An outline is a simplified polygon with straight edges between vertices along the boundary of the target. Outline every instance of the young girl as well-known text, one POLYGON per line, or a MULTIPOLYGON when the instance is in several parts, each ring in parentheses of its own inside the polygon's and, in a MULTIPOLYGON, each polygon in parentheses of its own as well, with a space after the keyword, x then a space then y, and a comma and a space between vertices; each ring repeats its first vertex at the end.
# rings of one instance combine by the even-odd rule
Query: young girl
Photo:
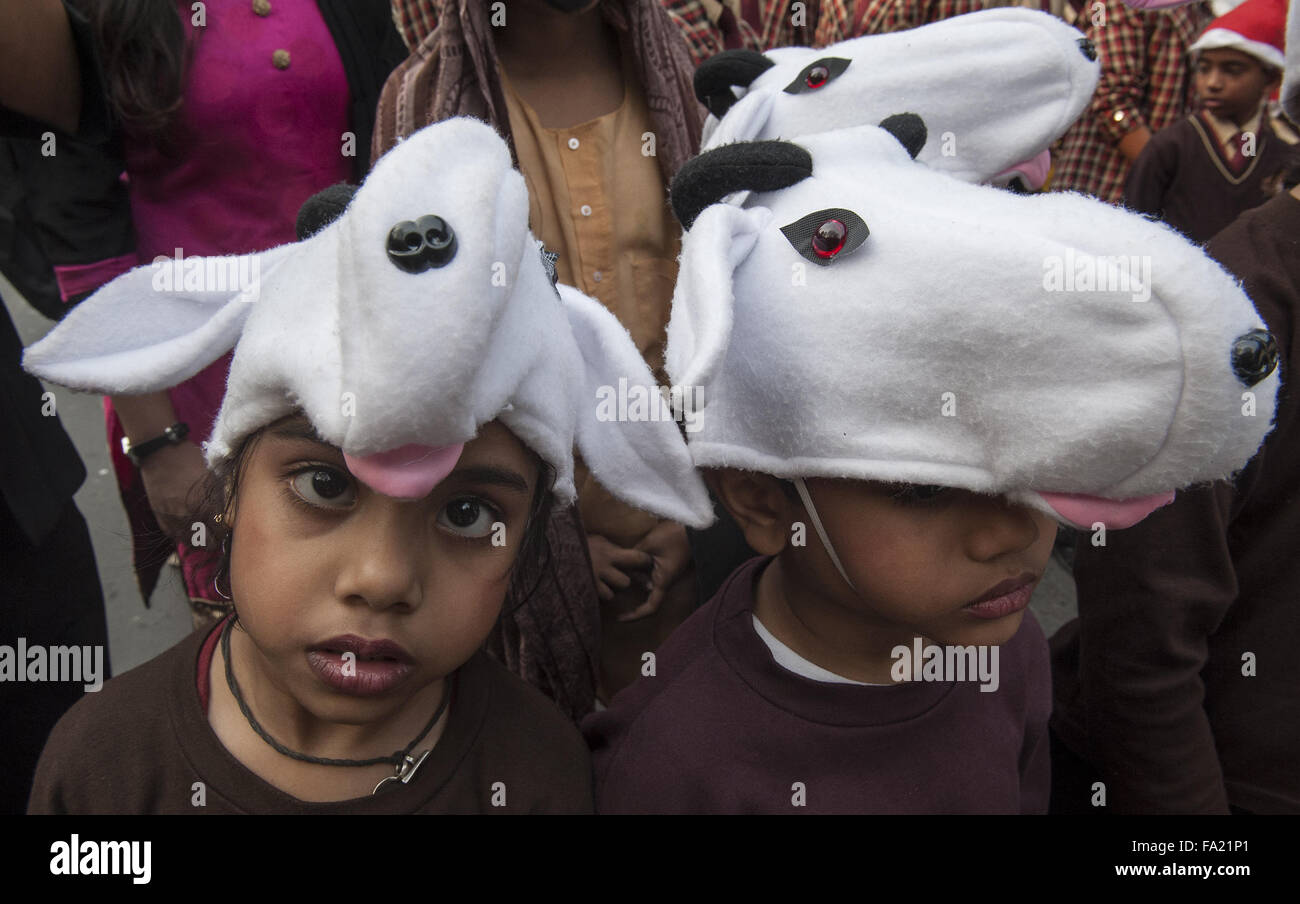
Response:
POLYGON ((609 422, 596 419, 598 391, 623 379, 649 387, 653 381, 625 330, 597 302, 552 281, 549 260, 527 230, 528 195, 502 141, 483 123, 457 118, 416 133, 381 161, 339 219, 306 240, 249 257, 201 260, 192 272, 135 270, 111 283, 26 355, 30 370, 73 387, 126 393, 154 390, 237 341, 226 397, 205 453, 225 493, 213 538, 228 564, 232 616, 86 698, 58 724, 42 758, 30 806, 32 812, 566 812, 590 810, 590 771, 579 735, 553 704, 480 652, 515 574, 544 553, 538 542, 551 500, 573 501, 573 446, 631 502, 686 523, 708 523, 708 502, 672 421, 609 422), (254 275, 233 289, 214 284, 235 273, 254 275))

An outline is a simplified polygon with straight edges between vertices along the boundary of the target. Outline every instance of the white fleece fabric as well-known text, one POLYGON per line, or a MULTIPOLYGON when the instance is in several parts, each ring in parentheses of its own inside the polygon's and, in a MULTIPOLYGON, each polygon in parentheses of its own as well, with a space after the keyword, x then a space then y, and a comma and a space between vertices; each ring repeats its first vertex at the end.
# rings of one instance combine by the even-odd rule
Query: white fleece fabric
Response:
POLYGON ((555 495, 563 503, 572 502, 574 442, 602 484, 633 506, 697 527, 711 523, 711 506, 674 420, 615 421, 598 419, 598 388, 627 382, 653 388, 654 380, 626 330, 607 309, 570 287, 553 287, 529 227, 525 180, 512 166, 507 146, 487 124, 465 117, 433 124, 406 139, 378 162, 341 217, 307 240, 244 257, 245 272, 258 273, 253 290, 157 290, 158 267, 145 265, 120 276, 82 304, 23 358, 26 369, 55 383, 103 393, 138 393, 169 388, 235 347, 226 395, 206 451, 210 466, 221 462, 251 432, 300 407, 323 439, 358 457, 415 444, 440 447, 470 441, 484 424, 497 418, 556 469, 555 495), (441 216, 455 231, 457 251, 448 263, 415 274, 401 269, 388 257, 387 242, 392 226, 427 215, 441 216))
POLYGON ((689 442, 697 466, 747 469, 783 477, 814 476, 941 485, 1001 494, 1072 523, 1038 494, 1066 493, 1126 501, 1229 475, 1246 464, 1270 429, 1278 383, 1277 371, 1250 387, 1233 375, 1233 340, 1264 324, 1232 276, 1173 229, 1076 193, 1022 195, 956 180, 917 161, 885 130, 867 126, 808 136, 796 142, 812 154, 812 175, 787 189, 751 195, 746 208, 720 202, 704 209, 684 236, 681 269, 668 330, 666 367, 672 383, 701 388, 704 404, 689 442), (862 245, 824 265, 803 258, 780 228, 831 207, 854 212, 871 230, 862 245))
POLYGON ((732 88, 740 98, 720 119, 710 116, 704 128, 704 150, 738 140, 787 139, 864 124, 874 125, 893 113, 910 112, 922 115, 932 135, 919 160, 964 181, 983 182, 1041 153, 1069 127, 1090 102, 1099 79, 1100 65, 1081 50, 1082 33, 1049 14, 1020 8, 996 8, 963 15, 902 32, 859 37, 821 48, 778 48, 764 54, 775 63, 746 88, 732 88), (849 60, 848 68, 819 88, 791 94, 785 91, 809 65, 829 57, 849 60))

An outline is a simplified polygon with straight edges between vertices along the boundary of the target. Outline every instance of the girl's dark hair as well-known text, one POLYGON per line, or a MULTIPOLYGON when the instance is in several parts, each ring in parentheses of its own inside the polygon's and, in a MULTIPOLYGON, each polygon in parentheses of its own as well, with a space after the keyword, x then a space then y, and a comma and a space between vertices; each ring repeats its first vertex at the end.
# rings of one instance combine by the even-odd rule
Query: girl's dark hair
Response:
MULTIPOLYGON (((220 558, 214 583, 222 593, 230 594, 229 578, 231 557, 229 539, 231 532, 227 518, 231 501, 236 498, 240 481, 253 449, 261 434, 260 430, 243 440, 231 456, 216 470, 209 471, 204 483, 200 486, 197 505, 192 513, 192 519, 211 526, 209 537, 220 558)), ((525 604, 549 572, 551 553, 547 532, 553 506, 552 488, 555 477, 554 467, 533 453, 538 466, 538 477, 523 538, 512 567, 509 597, 513 595, 515 608, 525 604)), ((233 600, 214 607, 238 615, 233 600)))
POLYGON ((159 137, 181 105, 184 81, 193 51, 175 0, 74 0, 75 4, 90 22, 109 103, 115 116, 127 132, 144 137, 159 137))

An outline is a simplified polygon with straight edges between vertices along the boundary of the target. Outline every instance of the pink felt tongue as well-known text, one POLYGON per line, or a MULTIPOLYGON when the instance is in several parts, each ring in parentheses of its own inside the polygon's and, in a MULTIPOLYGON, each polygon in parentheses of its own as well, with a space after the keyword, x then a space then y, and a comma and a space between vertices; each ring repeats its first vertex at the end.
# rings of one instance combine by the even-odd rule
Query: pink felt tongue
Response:
POLYGON ((1175 495, 1173 491, 1123 500, 1114 500, 1079 494, 1067 494, 1040 492, 1039 494, 1056 513, 1066 520, 1084 528, 1089 528, 1094 524, 1100 522, 1110 529, 1122 529, 1137 523, 1157 509, 1172 502, 1175 495))
POLYGON ((1022 176, 1028 187, 1033 190, 1040 189, 1045 183, 1050 170, 1051 159, 1049 150, 1044 150, 1034 157, 1010 167, 994 177, 993 182, 999 184, 1007 182, 1014 176, 1018 174, 1022 176))
POLYGON ((409 444, 388 451, 357 457, 344 453, 345 462, 353 475, 381 494, 400 499, 421 499, 453 470, 463 450, 463 444, 435 447, 418 444, 409 444))

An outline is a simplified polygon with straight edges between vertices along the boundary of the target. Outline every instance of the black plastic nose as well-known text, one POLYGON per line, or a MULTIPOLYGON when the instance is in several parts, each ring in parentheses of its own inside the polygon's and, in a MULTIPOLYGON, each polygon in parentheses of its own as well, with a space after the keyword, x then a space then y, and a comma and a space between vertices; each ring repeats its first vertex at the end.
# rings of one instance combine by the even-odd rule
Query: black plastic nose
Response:
POLYGON ((455 233, 451 226, 439 216, 425 215, 414 221, 402 221, 391 228, 387 241, 387 253, 391 261, 402 270, 412 273, 420 273, 432 268, 439 268, 449 263, 455 255, 457 248, 455 233))
POLYGON ((1080 38, 1077 43, 1084 56, 1090 61, 1096 61, 1098 57, 1097 51, 1093 42, 1087 38, 1080 38))
POLYGON ((1254 386, 1274 372, 1278 364, 1279 354, 1275 338, 1266 330, 1254 329, 1239 337, 1234 342, 1232 348, 1232 364, 1234 373, 1245 386, 1254 386))

